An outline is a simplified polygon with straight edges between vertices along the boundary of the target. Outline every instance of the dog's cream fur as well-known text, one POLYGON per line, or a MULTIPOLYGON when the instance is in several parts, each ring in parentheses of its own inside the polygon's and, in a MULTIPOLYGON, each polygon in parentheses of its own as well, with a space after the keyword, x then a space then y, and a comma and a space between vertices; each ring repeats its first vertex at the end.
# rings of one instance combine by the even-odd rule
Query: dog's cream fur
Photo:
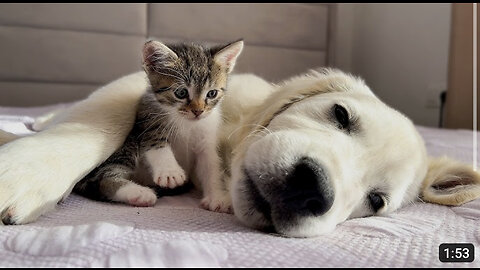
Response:
MULTIPOLYGON (((469 167, 448 159, 428 159, 422 140, 410 120, 381 102, 361 80, 335 70, 321 70, 293 78, 278 86, 273 85, 254 75, 233 75, 223 105, 225 122, 219 137, 219 147, 224 169, 224 176, 230 184, 235 215, 247 225, 259 228, 273 226, 276 231, 289 236, 312 236, 330 231, 339 223, 349 218, 371 215, 365 199, 370 191, 379 190, 388 194, 388 201, 378 214, 388 213, 420 197, 425 201, 449 205, 459 205, 480 196, 480 176, 469 167), (269 188, 282 181, 281 173, 287 174, 298 156, 307 156, 316 160, 325 167, 335 194, 335 200, 331 209, 322 216, 296 217, 290 220, 277 215, 269 188), (338 103, 345 105, 359 120, 358 133, 346 134, 339 130, 326 115, 332 105, 338 103), (272 208, 272 218, 266 218, 249 197, 250 191, 246 185, 246 177, 253 181, 272 208), (262 182, 268 174, 268 186, 262 182)), ((47 129, 35 135, 15 140, 11 134, 0 133, 0 142, 12 141, 0 147, 0 208, 2 219, 17 224, 30 222, 54 207, 57 202, 69 194, 74 184, 93 168, 102 162, 121 145, 133 123, 137 101, 148 86, 141 71, 119 79, 98 90, 82 102, 51 119, 47 129)))
POLYGON ((53 208, 64 197, 70 193, 74 185, 78 181, 91 170, 108 158, 115 150, 121 146, 132 126, 135 118, 135 112, 138 100, 147 88, 147 83, 144 72, 140 72, 119 79, 94 92, 86 99, 61 113, 58 118, 51 120, 51 127, 35 135, 15 140, 0 147, 0 209, 3 219, 8 219, 12 222, 19 224, 27 223, 33 221, 40 215, 53 208))
POLYGON ((242 91, 233 91, 238 96, 229 100, 248 100, 252 92, 263 101, 241 106, 242 118, 229 118, 222 131, 231 134, 220 144, 234 146, 231 167, 232 182, 231 190, 234 212, 239 219, 249 226, 260 228, 274 227, 276 231, 286 235, 304 237, 330 232, 339 223, 350 218, 389 213, 404 205, 420 199, 440 204, 458 205, 480 197, 480 176, 470 168, 447 158, 434 159, 427 157, 426 150, 422 139, 409 119, 381 102, 365 84, 362 80, 336 70, 324 69, 290 79, 278 86, 270 86, 265 82, 257 82, 256 91, 245 91, 255 86, 248 85, 248 79, 242 80, 242 91), (282 185, 283 175, 288 175, 297 159, 305 156, 317 161, 327 170, 335 195, 335 200, 330 210, 321 216, 297 216, 293 213, 287 213, 282 209, 275 209, 278 202, 275 193, 282 185), (348 134, 338 128, 335 122, 327 116, 334 104, 343 104, 357 120, 357 130, 348 134), (367 195, 373 191, 384 193, 388 196, 386 205, 375 214, 368 205, 367 195), (247 185, 250 178, 269 207, 271 217, 266 217, 260 210, 252 195, 252 188, 247 185), (438 188, 438 183, 448 183, 442 188, 438 188), (284 221, 283 216, 290 216, 284 221))

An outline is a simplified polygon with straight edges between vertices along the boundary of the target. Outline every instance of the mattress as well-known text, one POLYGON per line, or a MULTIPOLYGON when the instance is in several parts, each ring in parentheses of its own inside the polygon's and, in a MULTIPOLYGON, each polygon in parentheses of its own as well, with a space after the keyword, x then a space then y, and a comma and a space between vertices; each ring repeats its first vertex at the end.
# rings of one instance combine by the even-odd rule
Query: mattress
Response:
MULTIPOLYGON (((44 215, 32 224, 0 227, 0 266, 5 267, 453 267, 480 267, 480 258, 471 263, 443 263, 439 261, 439 245, 443 243, 473 243, 478 254, 480 248, 480 199, 475 200, 459 207, 449 207, 419 202, 401 209, 387 216, 354 219, 343 222, 330 234, 308 239, 287 238, 250 229, 239 223, 233 215, 206 211, 199 207, 200 193, 193 191, 187 194, 161 197, 154 207, 143 208, 111 203, 93 201, 73 194, 58 205, 56 210, 44 215)), ((447 155, 471 164, 473 155, 473 132, 465 130, 444 130, 430 127, 416 126, 425 140, 428 152, 433 156, 447 155)), ((31 108, 12 108, 0 107, 0 128, 18 134, 33 134, 29 128, 33 122, 33 117, 59 107, 66 107, 68 103, 54 106, 31 108)))

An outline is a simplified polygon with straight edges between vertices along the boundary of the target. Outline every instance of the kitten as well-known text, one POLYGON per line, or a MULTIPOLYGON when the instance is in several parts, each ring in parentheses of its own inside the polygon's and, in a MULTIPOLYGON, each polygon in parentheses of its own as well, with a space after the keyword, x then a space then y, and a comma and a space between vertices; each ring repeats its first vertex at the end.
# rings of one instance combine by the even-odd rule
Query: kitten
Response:
POLYGON ((165 188, 174 188, 183 185, 189 178, 197 186, 202 186, 203 192, 202 206, 210 210, 225 212, 231 211, 228 194, 221 178, 219 159, 216 148, 217 129, 221 120, 220 104, 226 87, 227 78, 243 48, 243 40, 222 46, 207 48, 193 44, 176 44, 167 46, 157 41, 146 42, 143 49, 143 66, 151 86, 140 100, 134 125, 123 146, 98 167, 73 187, 75 192, 90 198, 99 200, 121 202, 136 206, 151 206, 155 204, 157 197, 152 187, 156 185, 165 188))

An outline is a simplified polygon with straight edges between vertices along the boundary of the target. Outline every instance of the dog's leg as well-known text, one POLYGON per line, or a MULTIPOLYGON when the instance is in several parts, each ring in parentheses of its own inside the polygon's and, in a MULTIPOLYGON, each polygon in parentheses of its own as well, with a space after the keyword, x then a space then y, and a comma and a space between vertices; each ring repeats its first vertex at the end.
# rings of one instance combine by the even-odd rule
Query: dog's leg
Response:
POLYGON ((0 147, 0 211, 3 222, 9 224, 21 224, 33 221, 38 217, 55 206, 57 202, 68 195, 76 182, 111 155, 118 148, 122 145, 133 124, 138 101, 147 88, 147 82, 143 71, 119 79, 96 91, 86 99, 67 110, 56 124, 39 133, 12 141, 0 147))

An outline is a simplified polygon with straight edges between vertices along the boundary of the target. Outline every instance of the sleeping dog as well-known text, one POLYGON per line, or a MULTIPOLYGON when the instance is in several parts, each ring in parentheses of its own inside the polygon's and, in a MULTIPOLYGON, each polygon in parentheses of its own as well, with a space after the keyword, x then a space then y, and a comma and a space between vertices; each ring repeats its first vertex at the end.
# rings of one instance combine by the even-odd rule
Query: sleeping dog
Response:
MULTIPOLYGON (((417 200, 446 205, 459 205, 480 197, 480 176, 468 166, 447 158, 431 158, 427 156, 423 141, 410 120, 378 99, 361 79, 334 69, 320 69, 289 79, 278 85, 273 85, 254 75, 233 75, 229 83, 229 90, 222 105, 225 120, 222 125, 218 143, 218 150, 222 159, 225 183, 231 196, 225 199, 225 204, 232 204, 235 216, 248 226, 260 229, 271 229, 286 236, 307 237, 319 235, 333 230, 337 224, 351 218, 386 214, 417 200)), ((138 101, 148 86, 144 72, 139 72, 119 79, 92 93, 89 97, 47 121, 45 130, 34 135, 21 138, 2 132, 0 138, 0 178, 0 210, 3 224, 22 224, 30 222, 51 209, 63 198, 69 195, 75 183, 107 158, 121 146, 132 126, 138 101)))

